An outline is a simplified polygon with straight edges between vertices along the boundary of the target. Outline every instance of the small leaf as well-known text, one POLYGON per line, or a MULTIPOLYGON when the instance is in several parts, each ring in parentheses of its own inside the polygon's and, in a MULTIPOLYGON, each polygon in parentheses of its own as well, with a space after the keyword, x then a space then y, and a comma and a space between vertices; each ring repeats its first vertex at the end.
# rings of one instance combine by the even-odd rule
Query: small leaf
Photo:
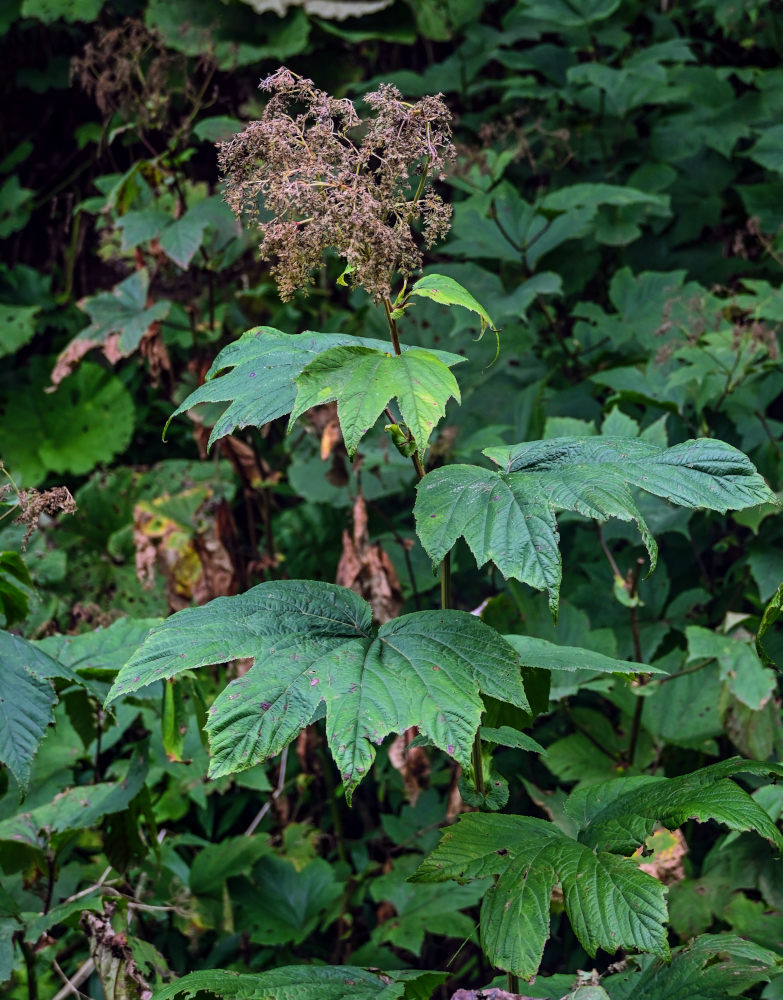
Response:
POLYGON ((458 306, 474 312, 479 316, 480 324, 480 337, 484 333, 487 326, 493 331, 497 333, 497 328, 484 307, 460 284, 452 278, 443 275, 431 274, 420 279, 413 285, 408 294, 425 297, 445 306, 458 306))
POLYGON ((513 634, 504 636, 518 653, 523 666, 547 670, 566 671, 587 670, 598 673, 609 673, 626 676, 632 676, 640 672, 647 673, 664 673, 656 669, 636 662, 620 660, 592 650, 561 645, 530 636, 513 634))
POLYGON ((770 656, 764 641, 767 633, 779 617, 783 608, 783 584, 781 584, 765 609, 761 621, 756 638, 756 649, 762 662, 766 666, 780 666, 770 656))
POLYGON ((153 631, 120 672, 106 702, 195 667, 253 656, 254 667, 223 690, 209 711, 208 731, 213 756, 210 773, 215 777, 239 771, 280 752, 310 721, 325 701, 328 745, 343 777, 348 797, 375 760, 375 749, 390 732, 401 733, 415 724, 439 747, 467 768, 483 708, 479 692, 528 708, 517 657, 505 639, 474 616, 461 611, 421 612, 402 616, 374 630, 369 606, 349 589, 311 581, 284 581, 261 584, 241 596, 217 599, 204 606, 178 612, 153 631))
POLYGON ((36 330, 36 318, 41 309, 40 305, 5 304, 0 302, 0 357, 7 355, 14 354, 34 337, 36 330))
POLYGON ((546 755, 546 750, 531 737, 508 726, 501 726, 496 728, 487 726, 480 726, 480 736, 482 740, 502 746, 521 749, 546 755))
POLYGON ((359 346, 338 346, 325 351, 305 367, 297 379, 298 393, 289 423, 289 429, 300 415, 311 407, 337 400, 339 419, 348 454, 354 454, 362 437, 372 428, 392 397, 397 399, 403 420, 414 437, 418 454, 422 458, 434 425, 445 415, 445 406, 450 396, 460 400, 459 386, 446 364, 430 352, 415 348, 398 355, 359 346))

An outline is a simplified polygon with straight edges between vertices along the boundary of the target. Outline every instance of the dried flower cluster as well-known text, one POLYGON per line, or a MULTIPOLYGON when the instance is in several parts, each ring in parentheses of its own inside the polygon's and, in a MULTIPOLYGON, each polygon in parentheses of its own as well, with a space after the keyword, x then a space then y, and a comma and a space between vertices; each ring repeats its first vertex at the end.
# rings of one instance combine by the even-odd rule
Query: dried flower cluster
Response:
POLYGON ((95 38, 86 44, 82 54, 71 61, 71 76, 95 101, 102 113, 108 116, 118 112, 142 128, 163 129, 168 127, 172 113, 172 100, 175 95, 181 95, 187 105, 197 101, 202 84, 199 78, 212 71, 212 62, 208 55, 201 56, 189 74, 187 56, 167 50, 163 38, 139 20, 127 18, 121 26, 108 29, 99 28, 95 38))
MULTIPOLYGON (((42 492, 35 489, 20 490, 17 495, 18 505, 18 514, 13 523, 26 525, 26 532, 21 544, 22 551, 26 550, 27 543, 34 531, 38 528, 41 515, 46 515, 53 517, 58 514, 76 513, 77 508, 74 498, 65 486, 58 486, 42 492)), ((0 498, 5 489, 0 488, 0 498)))
POLYGON ((350 99, 337 99, 314 87, 313 82, 282 68, 259 85, 272 95, 261 119, 220 147, 220 163, 227 180, 227 201, 236 213, 249 212, 263 231, 262 258, 269 261, 283 300, 313 283, 313 270, 320 266, 323 252, 332 247, 346 262, 349 281, 366 289, 377 302, 388 296, 395 271, 407 277, 422 266, 422 252, 412 227, 418 219, 422 224, 422 245, 430 248, 449 228, 450 209, 431 188, 431 180, 442 176, 446 164, 454 155, 449 124, 450 114, 440 96, 430 96, 412 104, 403 101, 397 88, 386 84, 364 98, 374 115, 362 121, 350 99), (275 218, 268 222, 259 220, 262 203, 275 218))

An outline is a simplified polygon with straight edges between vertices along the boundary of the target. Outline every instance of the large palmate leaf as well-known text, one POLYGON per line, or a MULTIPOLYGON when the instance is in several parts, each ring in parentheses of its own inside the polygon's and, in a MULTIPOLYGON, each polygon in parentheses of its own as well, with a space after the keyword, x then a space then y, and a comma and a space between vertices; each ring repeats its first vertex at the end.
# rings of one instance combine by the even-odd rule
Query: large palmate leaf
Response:
POLYGON ((557 613, 561 568, 555 510, 570 510, 605 522, 610 516, 637 523, 654 568, 658 549, 630 492, 633 486, 682 506, 706 508, 723 512, 775 501, 775 497, 747 457, 729 445, 713 439, 691 440, 667 449, 642 439, 602 437, 559 438, 485 450, 485 454, 502 468, 496 472, 476 466, 454 465, 431 472, 418 484, 415 512, 419 537, 433 561, 440 561, 462 535, 467 541, 480 567, 491 559, 504 575, 548 591, 553 614, 557 613))
POLYGON ((777 846, 783 847, 783 836, 765 810, 743 789, 729 778, 738 773, 783 777, 783 766, 733 758, 679 777, 671 778, 647 776, 619 778, 604 783, 584 786, 573 791, 565 804, 566 812, 580 825, 579 840, 589 846, 630 853, 640 846, 658 823, 673 829, 692 817, 700 821, 715 820, 737 831, 754 830, 777 846))
POLYGON ((32 762, 49 724, 54 721, 53 710, 57 698, 50 682, 51 678, 62 678, 79 682, 79 678, 66 666, 58 662, 23 638, 0 630, 0 759, 11 771, 23 792, 29 787, 32 762))
POLYGON ((370 606, 347 588, 311 581, 281 581, 262 584, 239 596, 217 599, 204 606, 182 610, 154 629, 120 672, 106 702, 182 671, 238 658, 254 657, 254 667, 223 690, 209 711, 208 729, 212 754, 211 775, 216 777, 246 768, 282 750, 311 720, 324 701, 329 746, 349 794, 367 772, 385 735, 417 726, 437 746, 469 768, 471 748, 483 708, 479 692, 527 708, 518 656, 502 636, 470 614, 457 611, 426 611, 403 616, 374 629, 370 606))
POLYGON ((419 456, 423 457, 429 437, 436 423, 444 416, 446 403, 451 396, 460 401, 459 385, 446 364, 429 351, 413 348, 399 355, 361 346, 337 346, 323 353, 308 364, 297 378, 298 392, 290 420, 291 424, 305 411, 314 406, 338 400, 338 417, 348 453, 353 456, 363 435, 370 430, 393 396, 398 401, 402 418, 415 439, 419 456))
MULTIPOLYGON (((385 352, 389 347, 387 341, 307 331, 297 335, 286 334, 269 327, 258 327, 247 331, 240 339, 221 350, 207 374, 205 383, 188 396, 168 420, 203 402, 226 402, 230 404, 213 427, 208 445, 240 428, 261 425, 292 412, 297 394, 296 379, 305 367, 319 355, 332 348, 345 345, 360 346, 385 352)), ((446 352, 431 351, 445 364, 452 365, 465 359, 446 352)))
POLYGON ((257 974, 245 974, 216 970, 205 970, 191 973, 157 990, 152 1000, 187 1000, 203 993, 210 993, 224 1000, 427 1000, 435 989, 446 977, 446 973, 406 970, 398 970, 386 974, 349 966, 320 966, 308 965, 284 967, 257 974))
POLYGON ((485 894, 481 912, 481 941, 491 964, 521 976, 531 977, 538 969, 549 932, 549 910, 551 891, 559 881, 563 890, 565 907, 577 937, 591 956, 601 947, 611 953, 622 947, 651 952, 664 958, 668 956, 665 922, 664 886, 643 872, 631 860, 604 852, 596 852, 563 833, 552 823, 530 817, 474 813, 462 817, 457 825, 448 829, 434 853, 422 863, 414 878, 421 881, 468 880, 494 875, 499 881, 485 894))

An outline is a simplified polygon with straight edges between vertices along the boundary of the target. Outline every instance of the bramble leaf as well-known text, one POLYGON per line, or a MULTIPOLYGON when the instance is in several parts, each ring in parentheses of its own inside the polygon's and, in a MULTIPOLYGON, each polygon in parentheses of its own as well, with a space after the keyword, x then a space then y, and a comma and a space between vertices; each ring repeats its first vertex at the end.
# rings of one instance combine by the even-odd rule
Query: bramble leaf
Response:
POLYGON ((613 987, 617 982, 621 983, 620 997, 631 997, 636 1000, 724 1000, 728 996, 735 996, 757 983, 766 982, 780 975, 783 959, 773 951, 733 934, 703 934, 695 938, 686 946, 675 951, 671 963, 656 961, 648 965, 639 973, 621 973, 606 980, 606 985, 612 996, 618 996, 613 987))
POLYGON ((565 908, 577 937, 591 956, 601 947, 611 954, 619 948, 634 948, 668 958, 665 922, 667 918, 663 886, 638 868, 633 861, 604 852, 596 852, 563 833, 552 823, 527 816, 472 814, 461 817, 457 825, 446 830, 436 851, 424 861, 413 878, 421 881, 470 880, 496 874, 498 881, 485 895, 481 912, 481 940, 491 964, 526 978, 537 972, 549 931, 550 895, 556 883, 562 884, 565 908))
MULTIPOLYGON (((260 426, 291 412, 297 396, 296 379, 308 364, 325 351, 338 346, 359 346, 384 351, 389 350, 387 341, 307 331, 297 335, 286 334, 269 327, 255 327, 220 352, 207 373, 205 383, 188 396, 167 421, 166 428, 173 418, 203 402, 229 402, 228 406, 213 428, 209 440, 209 445, 238 429, 248 426, 260 426)), ((454 364, 465 359, 446 352, 430 351, 445 364, 454 364)))
POLYGON ((658 549, 632 496, 630 487, 636 487, 682 506, 706 508, 722 512, 775 501, 775 497, 747 457, 729 445, 713 439, 691 440, 667 449, 643 439, 601 437, 559 438, 485 450, 485 454, 503 469, 496 472, 476 466, 454 465, 431 472, 418 484, 415 511, 418 534, 427 553, 438 563, 462 535, 466 539, 480 567, 491 559, 504 575, 548 592, 552 614, 557 614, 561 568, 555 510, 570 510, 603 522, 612 517, 636 522, 654 568, 658 549))
POLYGON ((783 847, 783 836, 769 816, 751 795, 730 779, 734 774, 745 773, 764 776, 783 776, 783 765, 750 762, 736 757, 676 778, 646 776, 618 778, 608 782, 580 787, 572 792, 565 804, 566 813, 580 824, 579 840, 590 846, 630 853, 638 848, 658 823, 673 830, 691 817, 703 822, 714 820, 738 831, 754 830, 779 847, 783 847))
POLYGON ((343 777, 348 797, 368 770, 384 737, 416 725, 437 746, 469 768, 471 747, 483 709, 480 692, 527 709, 517 655, 502 636, 470 614, 458 611, 425 611, 403 616, 374 629, 369 605, 349 589, 313 581, 281 581, 261 584, 243 595, 217 599, 204 606, 184 609, 150 632, 143 645, 121 670, 106 702, 183 671, 242 657, 255 658, 254 667, 221 692, 209 712, 208 730, 212 754, 211 775, 215 777, 242 770, 281 751, 309 722, 324 701, 328 744, 343 777))
POLYGON ((429 351, 413 348, 399 355, 361 346, 338 346, 324 352, 306 366, 297 379, 298 392, 289 423, 289 428, 300 415, 313 406, 337 400, 339 419, 348 454, 354 454, 363 435, 371 429, 393 396, 398 401, 402 418, 415 439, 417 452, 422 458, 434 425, 444 416, 446 403, 453 396, 460 401, 459 385, 446 364, 429 351))

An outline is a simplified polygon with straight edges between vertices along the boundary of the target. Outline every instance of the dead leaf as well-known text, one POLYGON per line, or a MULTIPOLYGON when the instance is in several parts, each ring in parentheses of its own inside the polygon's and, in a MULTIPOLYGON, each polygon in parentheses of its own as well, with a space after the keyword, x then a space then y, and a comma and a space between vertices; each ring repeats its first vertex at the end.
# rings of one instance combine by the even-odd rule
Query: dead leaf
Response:
POLYGON ((449 824, 454 822, 460 814, 474 810, 466 804, 462 798, 459 789, 459 783, 462 773, 462 768, 455 764, 452 774, 451 782, 447 799, 445 822, 449 824))
POLYGON ((390 762, 395 769, 399 771, 403 779, 406 796, 411 805, 415 805, 427 781, 431 769, 429 760, 424 747, 418 746, 411 748, 409 745, 418 734, 417 727, 411 727, 402 734, 398 734, 389 747, 388 755, 390 762))
POLYGON ((172 377, 172 369, 169 356, 161 334, 161 321, 155 321, 149 327, 143 336, 139 344, 140 355, 147 361, 151 378, 151 383, 154 387, 159 385, 164 375, 169 383, 172 377))
POLYGON ((321 757, 319 751, 322 741, 315 725, 309 725, 301 731, 296 743, 296 752, 301 771, 306 774, 322 774, 322 769, 321 757))
POLYGON ((125 934, 115 932, 110 922, 114 907, 110 902, 104 902, 105 915, 87 912, 82 915, 82 924, 88 936, 90 953, 102 985, 106 1000, 151 1000, 153 993, 149 983, 145 980, 134 959, 125 934))
POLYGON ((647 857, 651 859, 639 864, 639 868, 665 885, 671 885, 685 878, 683 860, 688 851, 688 845, 680 829, 672 831, 664 829, 658 829, 645 840, 644 855, 641 848, 632 856, 636 858, 647 857))
POLYGON ((335 415, 326 425, 321 436, 320 449, 320 457, 324 462, 328 459, 336 445, 342 441, 342 434, 339 423, 335 415))
POLYGON ((390 559, 379 543, 369 544, 366 504, 360 491, 353 507, 353 534, 343 531, 343 547, 336 578, 338 584, 353 590, 370 603, 377 621, 383 623, 397 617, 404 601, 398 577, 390 559))
POLYGON ((212 491, 209 487, 199 486, 185 490, 173 497, 166 493, 150 501, 140 501, 134 508, 134 537, 137 576, 146 587, 153 586, 156 571, 162 573, 165 579, 167 599, 172 610, 180 610, 192 603, 203 604, 218 596, 230 596, 238 593, 239 579, 233 557, 223 541, 227 534, 224 517, 217 516, 221 507, 211 511, 212 491), (188 520, 182 512, 192 511, 192 517, 188 520))

